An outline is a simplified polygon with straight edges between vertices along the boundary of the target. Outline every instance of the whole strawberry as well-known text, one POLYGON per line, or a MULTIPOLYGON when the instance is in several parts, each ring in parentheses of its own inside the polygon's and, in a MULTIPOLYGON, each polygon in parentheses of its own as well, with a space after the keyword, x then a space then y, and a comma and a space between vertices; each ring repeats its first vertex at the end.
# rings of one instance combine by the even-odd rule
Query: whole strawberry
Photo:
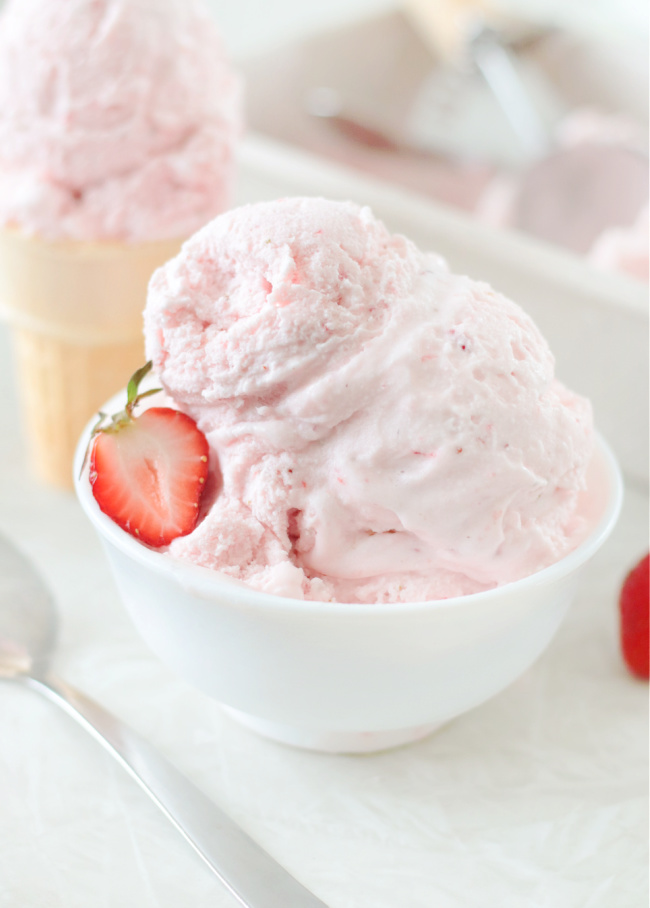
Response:
POLYGON ((190 533, 196 525, 208 471, 208 442, 191 417, 169 407, 149 408, 136 417, 132 412, 141 400, 162 390, 158 388, 139 393, 139 385, 151 368, 150 361, 132 376, 127 386, 127 403, 124 410, 110 417, 102 413, 91 437, 89 478, 94 496, 101 510, 121 527, 145 544, 154 547, 165 546, 175 538, 190 533))
POLYGON ((624 659, 630 671, 639 678, 646 679, 650 678, 650 634, 649 623, 650 601, 650 582, 649 573, 650 555, 646 555, 627 576, 622 587, 619 600, 621 645, 624 659))

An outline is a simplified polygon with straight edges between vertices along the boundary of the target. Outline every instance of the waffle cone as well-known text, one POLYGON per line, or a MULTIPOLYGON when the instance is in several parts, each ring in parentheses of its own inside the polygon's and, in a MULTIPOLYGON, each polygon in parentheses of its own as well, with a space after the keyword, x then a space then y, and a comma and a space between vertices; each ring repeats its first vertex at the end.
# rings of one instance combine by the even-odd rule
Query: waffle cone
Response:
POLYGON ((129 376, 144 362, 143 341, 139 338, 130 343, 99 345, 93 346, 67 342, 58 338, 18 327, 13 330, 14 351, 30 465, 37 478, 52 485, 64 488, 72 486, 72 466, 74 451, 81 432, 93 413, 127 381, 129 376))
POLYGON ((12 327, 17 376, 30 463, 37 478, 58 487, 71 488, 74 449, 85 424, 108 398, 126 384, 131 374, 144 363, 142 317, 148 282, 153 271, 178 252, 181 241, 165 241, 143 244, 47 242, 10 230, 0 231, 0 311, 12 327))

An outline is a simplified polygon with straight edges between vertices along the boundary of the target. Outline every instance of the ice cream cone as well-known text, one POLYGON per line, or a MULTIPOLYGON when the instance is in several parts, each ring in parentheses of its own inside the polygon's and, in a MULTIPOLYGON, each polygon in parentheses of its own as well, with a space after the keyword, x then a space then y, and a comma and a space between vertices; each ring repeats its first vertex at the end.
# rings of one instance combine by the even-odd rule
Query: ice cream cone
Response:
POLYGON ((84 425, 102 403, 127 382, 132 372, 145 361, 141 319, 151 273, 179 251, 180 239, 134 244, 62 241, 48 242, 13 229, 0 230, 0 311, 12 326, 18 385, 20 391, 30 463, 37 478, 59 487, 71 488, 73 451, 84 425))

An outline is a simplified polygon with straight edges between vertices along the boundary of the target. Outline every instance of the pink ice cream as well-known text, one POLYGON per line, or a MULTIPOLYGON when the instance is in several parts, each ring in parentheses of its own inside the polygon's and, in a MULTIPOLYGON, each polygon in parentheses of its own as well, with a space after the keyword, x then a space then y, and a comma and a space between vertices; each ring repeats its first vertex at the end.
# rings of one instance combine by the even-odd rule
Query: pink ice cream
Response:
POLYGON ((593 449, 591 405, 554 379, 554 359, 536 326, 517 305, 482 283, 452 274, 437 255, 421 251, 405 237, 390 235, 369 209, 320 199, 287 199, 243 207, 218 217, 188 241, 180 254, 153 275, 144 319, 147 350, 166 392, 205 431, 221 473, 221 485, 196 531, 171 543, 170 554, 214 569, 263 591, 292 597, 356 602, 425 600, 470 593, 515 580, 554 562, 576 545, 586 528, 575 510, 593 449))
POLYGON ((197 0, 9 0, 0 18, 0 225, 16 226, 50 239, 145 241, 188 236, 230 204, 233 173, 233 149, 240 131, 240 85, 227 63, 214 22, 197 0))

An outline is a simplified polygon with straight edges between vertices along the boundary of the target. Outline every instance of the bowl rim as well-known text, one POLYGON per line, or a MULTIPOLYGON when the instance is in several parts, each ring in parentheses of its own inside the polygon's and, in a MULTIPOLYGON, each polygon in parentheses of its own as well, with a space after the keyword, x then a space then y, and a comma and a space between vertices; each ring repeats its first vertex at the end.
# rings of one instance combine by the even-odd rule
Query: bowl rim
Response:
POLYGON ((574 549, 558 561, 532 574, 487 590, 456 597, 413 602, 361 603, 290 598, 255 589, 243 582, 210 568, 186 562, 145 546, 121 528, 99 509, 87 480, 88 466, 85 462, 91 432, 98 419, 95 415, 87 424, 78 442, 73 463, 75 489, 79 503, 103 542, 109 542, 123 554, 158 574, 165 575, 194 595, 207 599, 226 592, 232 606, 256 610, 263 609, 289 613, 303 612, 326 617, 334 615, 388 617, 414 615, 437 610, 456 609, 517 594, 555 582, 575 571, 590 559, 610 535, 618 519, 622 507, 624 482, 616 457, 604 438, 596 431, 593 458, 601 457, 609 487, 609 493, 601 515, 589 535, 574 549))

